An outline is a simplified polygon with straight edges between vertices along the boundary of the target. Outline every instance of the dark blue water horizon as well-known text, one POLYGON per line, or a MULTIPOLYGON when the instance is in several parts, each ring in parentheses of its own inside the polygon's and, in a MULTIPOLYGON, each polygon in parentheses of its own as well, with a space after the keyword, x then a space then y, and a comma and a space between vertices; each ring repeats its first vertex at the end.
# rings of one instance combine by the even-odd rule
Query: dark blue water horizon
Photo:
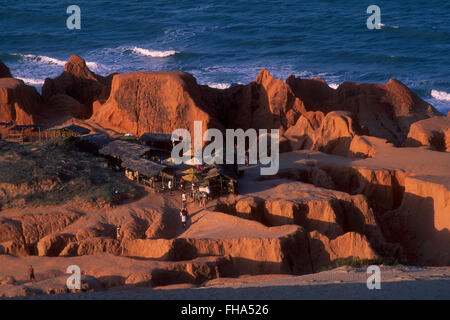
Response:
POLYGON ((269 69, 273 75, 284 80, 290 74, 305 78, 322 77, 334 88, 344 81, 384 83, 391 77, 403 82, 421 97, 445 113, 450 110, 450 4, 446 1, 376 1, 380 8, 383 27, 379 30, 370 30, 366 27, 367 9, 374 1, 339 0, 305 1, 189 1, 185 0, 173 1, 66 1, 60 0, 31 3, 21 0, 12 2, 0 0, 0 60, 7 64, 14 76, 40 88, 46 77, 55 77, 61 73, 68 58, 74 53, 82 56, 94 72, 105 75, 115 72, 129 72, 147 70, 179 70, 192 73, 200 83, 223 89, 235 83, 247 83, 253 80, 260 69, 269 69), (77 4, 81 9, 81 30, 68 30, 66 26, 67 6, 77 4))

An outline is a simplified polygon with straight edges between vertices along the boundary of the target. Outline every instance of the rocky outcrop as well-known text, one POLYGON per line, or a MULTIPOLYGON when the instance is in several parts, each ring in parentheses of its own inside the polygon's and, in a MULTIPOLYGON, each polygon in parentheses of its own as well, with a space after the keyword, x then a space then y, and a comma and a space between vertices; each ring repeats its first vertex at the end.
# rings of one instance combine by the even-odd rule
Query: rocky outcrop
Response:
POLYGON ((82 273, 81 278, 81 289, 72 291, 72 293, 82 291, 98 291, 113 288, 126 289, 140 287, 153 287, 177 284, 190 284, 191 288, 213 279, 229 276, 227 259, 220 257, 203 257, 187 261, 171 262, 165 262, 143 259, 136 259, 124 257, 119 257, 108 254, 99 254, 97 255, 68 258, 52 257, 35 257, 18 258, 6 255, 0 256, 0 297, 29 296, 39 294, 57 294, 70 292, 66 286, 67 278, 66 270, 68 265, 76 265, 80 267, 82 273), (26 269, 31 263, 35 268, 36 280, 32 282, 23 281, 26 269))
POLYGON ((202 120, 207 127, 224 128, 233 128, 280 129, 281 134, 290 129, 289 137, 295 137, 295 148, 308 148, 315 144, 315 148, 332 149, 348 149, 350 142, 348 138, 358 135, 368 135, 384 138, 396 144, 402 143, 405 139, 411 123, 439 114, 434 108, 423 101, 405 86, 396 80, 391 80, 386 84, 368 84, 344 83, 336 90, 330 88, 322 79, 298 79, 292 76, 287 79, 286 83, 273 77, 268 70, 261 70, 255 80, 247 85, 237 85, 224 90, 215 89, 199 85, 191 75, 178 72, 139 72, 114 76, 110 98, 105 104, 95 103, 94 120, 105 126, 114 128, 120 131, 138 134, 148 131, 171 133, 174 128, 192 128, 192 120, 202 120), (161 117, 174 120, 167 122, 160 122, 161 117), (328 116, 331 111, 345 111, 349 113, 332 113, 328 116))
MULTIPOLYGON (((60 97, 51 99, 54 95, 65 95, 71 97, 84 107, 77 105, 73 113, 74 116, 80 118, 89 118, 92 114, 92 105, 95 100, 104 100, 108 99, 112 76, 104 77, 97 75, 90 71, 86 64, 85 60, 78 56, 72 55, 66 64, 64 72, 54 79, 47 78, 42 88, 42 96, 45 103, 55 104, 55 99, 58 101, 69 99, 60 97)), ((74 102, 70 100, 70 105, 74 106, 74 102)))
POLYGON ((60 243, 68 236, 54 235, 78 219, 81 216, 72 212, 64 212, 62 213, 40 214, 28 214, 20 216, 8 218, 0 218, 0 252, 6 254, 10 254, 18 256, 24 256, 29 254, 54 255, 58 255, 59 251, 64 247, 66 242, 60 243))
POLYGON ((387 84, 365 84, 345 82, 335 90, 331 89, 323 81, 299 79, 291 76, 285 81, 292 89, 296 97, 303 101, 307 111, 320 111, 326 113, 339 110, 348 111, 354 115, 354 119, 361 128, 360 134, 383 138, 397 145, 401 145, 406 138, 411 123, 440 114, 433 107, 421 99, 402 83, 394 79, 390 79, 387 84))
POLYGON ((334 239, 330 239, 317 231, 310 232, 311 251, 312 263, 316 272, 331 265, 338 260, 350 259, 359 260, 369 260, 382 258, 372 248, 367 238, 360 234, 353 232, 348 232, 334 239))
POLYGON ((86 107, 77 100, 68 95, 62 94, 53 94, 46 102, 46 108, 47 114, 45 120, 50 119, 57 119, 59 122, 66 118, 69 119, 73 117, 76 118, 87 118, 86 107))
POLYGON ((450 116, 440 116, 438 117, 434 117, 416 122, 411 125, 405 144, 405 146, 413 147, 424 146, 429 146, 433 150, 450 152, 450 116))
POLYGON ((311 117, 301 115, 296 124, 287 130, 284 135, 289 140, 292 150, 307 149, 314 150, 318 150, 326 153, 335 154, 346 156, 355 156, 366 157, 370 155, 370 147, 366 148, 359 147, 362 143, 361 138, 356 132, 361 131, 357 124, 353 120, 353 116, 350 112, 340 111, 331 111, 324 118, 320 112, 318 118, 316 113, 309 113, 314 116, 315 123, 309 119, 311 117), (318 122, 321 125, 317 126, 318 122))
POLYGON ((14 122, 23 125, 35 124, 39 122, 39 116, 42 110, 42 102, 39 94, 34 87, 27 85, 21 80, 10 78, 0 78, 0 122, 14 122))
POLYGON ((426 103, 400 82, 392 79, 387 84, 363 84, 346 82, 340 85, 337 90, 330 88, 323 79, 301 79, 291 76, 284 82, 280 79, 276 79, 266 70, 261 70, 254 81, 246 85, 237 85, 224 90, 214 89, 207 86, 198 85, 193 76, 182 72, 139 72, 102 77, 91 72, 82 58, 74 55, 69 59, 62 74, 54 79, 46 79, 42 89, 43 100, 48 106, 48 115, 61 113, 63 108, 70 117, 87 118, 93 115, 93 120, 108 128, 139 135, 148 131, 170 133, 176 128, 187 128, 192 130, 192 121, 197 120, 203 121, 205 129, 211 127, 220 129, 231 128, 280 129, 281 134, 293 127, 290 136, 294 138, 294 149, 305 148, 316 143, 316 148, 333 149, 347 148, 349 134, 354 135, 369 135, 383 138, 397 145, 403 143, 412 123, 439 114, 432 106, 426 103), (351 112, 348 116, 337 116, 323 117, 333 111, 344 111, 351 112), (311 131, 319 131, 314 136, 326 135, 311 142, 311 131), (345 119, 351 127, 348 131, 338 118, 345 119), (342 129, 335 133, 327 126, 337 126, 342 129), (334 140, 334 146, 328 145, 330 139, 334 140))
POLYGON ((276 273, 290 273, 301 274, 311 272, 311 268, 308 251, 307 233, 300 226, 287 226, 268 228, 263 226, 256 222, 248 221, 217 212, 205 212, 199 220, 191 225, 190 229, 179 238, 167 240, 163 239, 145 239, 125 241, 122 244, 122 254, 126 256, 148 258, 169 261, 183 261, 205 256, 220 256, 229 258, 228 271, 231 275, 249 274, 276 273), (238 230, 233 226, 237 224, 244 225, 247 227, 238 230), (236 232, 231 232, 234 228, 236 232))
POLYGON ((174 129, 185 128, 193 132, 193 121, 203 121, 203 128, 222 128, 221 124, 214 115, 215 111, 214 107, 208 99, 208 95, 203 94, 205 89, 198 85, 192 75, 181 72, 135 72, 115 75, 112 82, 111 93, 106 103, 97 107, 92 119, 105 126, 113 128, 121 132, 128 132, 139 136, 146 132, 172 133, 174 129))
MULTIPOLYGON (((382 252, 390 252, 402 261, 415 264, 438 265, 448 265, 450 253, 448 247, 450 239, 449 208, 449 163, 448 153, 431 151, 426 149, 402 148, 395 148, 391 145, 384 143, 379 144, 372 138, 368 140, 376 144, 377 154, 374 158, 356 160, 314 152, 302 152, 282 155, 281 160, 282 166, 281 173, 283 178, 303 181, 309 183, 320 184, 311 172, 324 172, 332 182, 321 185, 330 185, 332 189, 343 191, 352 195, 364 195, 368 206, 372 209, 376 228, 372 230, 382 234, 387 243, 378 248, 379 241, 373 241, 369 233, 357 232, 365 235, 376 253, 385 256, 382 252), (283 168, 283 158, 289 159, 291 168, 283 168), (402 247, 401 253, 395 247, 395 243, 402 247), (299 157, 291 157, 295 154, 299 157)), ((347 221, 359 221, 354 218, 347 221)), ((350 229, 343 229, 347 231, 354 231, 350 229)), ((276 194, 286 193, 283 191, 276 194)), ((325 233, 324 229, 319 232, 325 233)))
POLYGON ((225 116, 225 126, 228 128, 241 128, 246 129, 250 128, 263 129, 280 129, 281 133, 289 127, 295 124, 296 120, 301 114, 306 112, 303 103, 300 99, 296 98, 290 87, 280 79, 275 79, 268 70, 261 70, 254 81, 247 85, 241 85, 235 86, 221 92, 222 111, 225 116))
POLYGON ((450 228, 450 188, 449 184, 438 177, 428 176, 408 176, 404 182, 405 192, 400 206, 394 210, 385 212, 381 217, 390 238, 402 244, 405 250, 409 262, 414 264, 429 265, 450 265, 450 228))
POLYGON ((11 78, 13 77, 8 67, 1 61, 0 62, 0 78, 11 78))

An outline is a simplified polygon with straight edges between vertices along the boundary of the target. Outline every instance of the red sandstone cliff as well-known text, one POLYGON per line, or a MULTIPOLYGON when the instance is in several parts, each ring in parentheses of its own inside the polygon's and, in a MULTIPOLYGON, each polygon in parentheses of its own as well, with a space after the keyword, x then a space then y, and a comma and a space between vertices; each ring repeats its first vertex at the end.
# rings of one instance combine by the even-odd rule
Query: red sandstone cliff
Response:
POLYGON ((9 69, 4 63, 0 61, 0 78, 12 78, 12 75, 9 69))
POLYGON ((75 113, 76 117, 81 118, 89 118, 92 114, 92 106, 94 101, 98 99, 103 100, 108 99, 112 76, 104 77, 97 75, 90 71, 86 64, 85 60, 78 56, 72 55, 66 64, 64 72, 54 79, 47 78, 42 88, 42 96, 45 103, 49 103, 53 96, 63 94, 71 97, 79 102, 84 107, 81 113, 79 109, 75 113))
POLYGON ((22 80, 11 78, 0 78, 0 122, 14 122, 17 124, 33 124, 38 122, 38 118, 42 107, 40 95, 34 87, 26 85, 22 80))

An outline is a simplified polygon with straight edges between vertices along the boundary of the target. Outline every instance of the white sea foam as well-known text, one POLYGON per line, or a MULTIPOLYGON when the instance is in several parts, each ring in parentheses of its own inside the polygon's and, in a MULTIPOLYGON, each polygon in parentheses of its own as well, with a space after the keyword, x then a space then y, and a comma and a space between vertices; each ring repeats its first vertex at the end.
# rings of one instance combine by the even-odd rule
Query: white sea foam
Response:
POLYGON ((29 54, 16 54, 14 55, 20 56, 23 60, 28 61, 35 61, 46 64, 51 64, 60 66, 64 66, 66 62, 58 59, 46 56, 37 55, 29 54))
POLYGON ((26 84, 31 85, 35 85, 40 86, 44 84, 44 80, 42 79, 27 78, 21 77, 16 77, 19 79, 25 82, 26 84))
POLYGON ((333 89, 337 89, 339 86, 339 84, 331 83, 329 83, 328 86, 333 89))
POLYGON ((393 25, 389 25, 381 23, 378 25, 382 28, 385 27, 390 28, 397 29, 400 27, 398 26, 393 25))
POLYGON ((90 70, 95 71, 100 69, 100 67, 99 63, 93 62, 86 62, 86 64, 90 70))
POLYGON ((207 85, 212 88, 221 89, 225 89, 230 88, 231 84, 227 83, 208 83, 207 85))
MULTIPOLYGON (((22 60, 27 61, 36 62, 41 64, 52 65, 60 66, 64 67, 67 61, 63 61, 56 58, 41 55, 25 54, 13 54, 20 57, 21 57, 22 60)), ((94 62, 86 61, 86 65, 93 71, 96 71, 100 69, 101 64, 94 62)))
POLYGON ((442 101, 449 101, 450 103, 450 93, 449 93, 442 91, 435 90, 431 90, 431 95, 434 99, 442 101))
POLYGON ((144 56, 155 57, 159 58, 171 56, 176 54, 180 53, 180 52, 172 50, 165 51, 151 50, 138 47, 133 47, 132 50, 135 53, 144 56))

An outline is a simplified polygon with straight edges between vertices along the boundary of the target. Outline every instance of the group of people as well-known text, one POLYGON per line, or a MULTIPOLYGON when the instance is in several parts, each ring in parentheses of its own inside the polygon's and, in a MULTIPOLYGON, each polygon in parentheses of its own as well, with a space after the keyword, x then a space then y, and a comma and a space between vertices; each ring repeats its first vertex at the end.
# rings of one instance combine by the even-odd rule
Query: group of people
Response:
MULTIPOLYGON (((194 201, 192 202, 197 202, 199 203, 201 207, 206 207, 208 200, 208 193, 203 191, 201 191, 196 187, 195 183, 191 183, 190 194, 190 198, 194 201)), ((182 193, 181 196, 182 204, 182 208, 180 211, 180 215, 182 224, 184 229, 186 229, 187 218, 188 216, 188 212, 186 207, 188 198, 186 192, 185 192, 183 183, 181 183, 180 188, 182 193)))

